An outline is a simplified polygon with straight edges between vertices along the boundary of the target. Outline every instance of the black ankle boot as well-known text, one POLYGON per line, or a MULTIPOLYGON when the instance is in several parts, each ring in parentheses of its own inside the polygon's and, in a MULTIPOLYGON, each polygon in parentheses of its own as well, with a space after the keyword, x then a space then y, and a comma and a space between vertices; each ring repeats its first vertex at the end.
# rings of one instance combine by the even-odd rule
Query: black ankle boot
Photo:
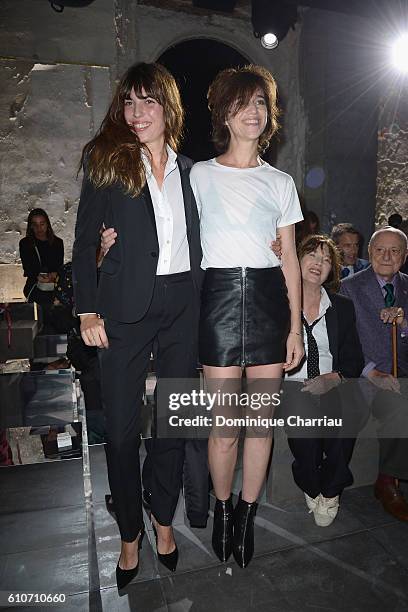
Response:
POLYGON ((231 554, 232 550, 233 526, 233 514, 232 495, 226 501, 216 500, 214 511, 214 516, 212 538, 212 545, 215 553, 222 563, 223 562, 227 561, 231 554))
POLYGON ((240 492, 238 503, 234 511, 234 523, 233 546, 233 555, 238 565, 242 568, 246 568, 252 558, 254 551, 254 520, 258 504, 255 502, 249 503, 243 500, 240 492))

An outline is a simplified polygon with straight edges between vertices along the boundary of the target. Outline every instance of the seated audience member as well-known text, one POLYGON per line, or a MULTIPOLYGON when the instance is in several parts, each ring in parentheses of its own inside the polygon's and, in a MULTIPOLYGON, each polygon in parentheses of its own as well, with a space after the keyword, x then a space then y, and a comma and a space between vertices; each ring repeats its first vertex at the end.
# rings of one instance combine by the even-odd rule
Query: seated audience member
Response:
POLYGON ((26 237, 21 240, 19 244, 20 256, 25 275, 27 279, 24 289, 24 294, 29 302, 36 302, 45 308, 45 312, 48 312, 53 302, 54 283, 58 272, 63 264, 64 256, 64 242, 54 234, 48 215, 43 209, 38 208, 30 211, 27 221, 26 237))
POLYGON ((388 221, 388 226, 393 227, 397 229, 401 229, 401 226, 403 222, 403 220, 402 216, 398 213, 394 213, 389 216, 388 221))
POLYGON ((341 223, 334 226, 332 230, 331 237, 339 249, 342 259, 341 278, 345 278, 354 274, 368 267, 369 263, 367 260, 359 258, 358 255, 360 244, 360 234, 350 223, 341 223))
MULTIPOLYGON (((287 378, 304 382, 303 391, 311 393, 311 399, 305 396, 302 406, 313 403, 313 396, 319 395, 323 403, 326 392, 326 408, 337 401, 331 390, 339 384, 343 377, 354 378, 360 376, 364 364, 362 351, 355 324, 355 313, 352 301, 336 293, 340 285, 340 258, 334 242, 328 237, 321 235, 312 235, 305 238, 297 248, 302 278, 302 319, 304 330, 305 358, 300 368, 287 378)), ((292 467, 295 483, 304 491, 307 506, 317 525, 324 527, 330 525, 336 517, 339 506, 339 497, 345 487, 352 485, 353 479, 349 465, 356 439, 345 439, 325 436, 323 431, 316 431, 317 437, 288 437, 289 445, 295 459, 292 467)))
POLYGON ((400 520, 408 521, 408 505, 399 487, 399 479, 408 480, 408 422, 407 399, 398 379, 393 376, 392 321, 397 323, 397 340, 398 376, 408 377, 408 323, 406 319, 408 311, 408 276, 398 272, 407 258, 407 237, 402 231, 389 227, 375 231, 370 240, 368 249, 371 266, 353 277, 344 279, 339 292, 353 300, 356 313, 357 328, 364 355, 365 366, 363 373, 373 384, 371 410, 377 421, 380 454, 379 459, 379 472, 375 487, 375 495, 382 503, 385 510, 400 520))

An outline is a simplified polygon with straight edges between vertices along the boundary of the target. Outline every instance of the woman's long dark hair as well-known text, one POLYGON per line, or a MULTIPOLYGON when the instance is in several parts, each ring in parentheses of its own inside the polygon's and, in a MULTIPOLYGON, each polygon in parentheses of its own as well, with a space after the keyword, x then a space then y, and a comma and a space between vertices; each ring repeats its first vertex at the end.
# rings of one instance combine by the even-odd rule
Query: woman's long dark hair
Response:
POLYGON ((40 208, 36 208, 31 211, 28 216, 27 222, 26 235, 31 241, 34 247, 35 241, 35 237, 34 232, 32 228, 32 221, 34 216, 40 216, 44 217, 47 223, 47 240, 51 245, 54 241, 55 235, 52 229, 51 223, 49 218, 47 214, 44 210, 40 208))
POLYGON ((112 102, 97 134, 83 149, 81 160, 81 167, 84 163, 87 175, 96 188, 106 187, 118 182, 122 185, 126 193, 137 197, 146 182, 145 170, 141 155, 142 151, 149 152, 146 146, 142 145, 125 121, 124 112, 125 100, 130 98, 131 89, 138 96, 142 96, 142 88, 146 95, 153 98, 162 106, 165 125, 164 141, 177 152, 183 131, 184 113, 178 88, 174 78, 164 67, 158 64, 137 63, 129 68, 120 81, 112 102))

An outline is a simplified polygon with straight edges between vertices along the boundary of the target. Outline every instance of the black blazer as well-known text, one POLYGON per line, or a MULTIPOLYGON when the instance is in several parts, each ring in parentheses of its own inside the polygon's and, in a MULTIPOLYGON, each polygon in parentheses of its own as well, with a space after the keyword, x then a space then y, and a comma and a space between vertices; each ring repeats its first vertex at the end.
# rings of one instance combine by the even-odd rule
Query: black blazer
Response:
MULTIPOLYGON (((95 312, 104 317, 127 323, 139 321, 144 317, 151 303, 158 261, 159 249, 153 206, 147 183, 137 198, 125 194, 121 186, 115 185, 105 188, 96 189, 85 175, 83 182, 77 218, 72 260, 74 293, 77 313, 95 312), (97 282, 96 251, 100 241, 100 230, 103 223, 108 227, 114 227, 118 234, 115 244, 104 259, 100 271, 99 282, 97 282)), ((198 212, 189 181, 189 173, 193 162, 184 156, 178 155, 177 160, 181 177, 191 269, 198 309, 199 305, 202 276, 201 263, 201 250, 198 212)))
POLYGON ((28 277, 24 290, 26 297, 30 292, 31 288, 37 283, 37 277, 40 272, 58 272, 64 263, 64 241, 55 235, 52 244, 49 244, 48 241, 40 241, 35 239, 34 242, 28 237, 24 237, 19 243, 19 248, 20 256, 24 272, 24 276, 28 277), (41 262, 40 261, 33 245, 36 245, 40 254, 41 262))
POLYGON ((325 317, 330 351, 333 357, 333 371, 338 371, 345 377, 356 378, 360 376, 364 366, 364 358, 356 326, 356 317, 353 302, 340 294, 329 294, 332 305, 326 312, 325 317))

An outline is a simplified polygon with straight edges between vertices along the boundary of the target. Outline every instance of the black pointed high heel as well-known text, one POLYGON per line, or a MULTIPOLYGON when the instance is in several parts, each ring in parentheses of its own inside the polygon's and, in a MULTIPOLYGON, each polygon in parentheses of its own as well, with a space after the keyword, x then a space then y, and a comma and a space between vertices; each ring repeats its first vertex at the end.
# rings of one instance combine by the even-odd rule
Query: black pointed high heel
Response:
POLYGON ((152 521, 152 526, 156 541, 156 546, 157 554, 159 562, 172 572, 175 572, 177 566, 179 554, 178 549, 176 544, 175 550, 170 553, 166 554, 162 554, 158 552, 157 547, 158 538, 157 535, 157 531, 152 521))
MULTIPOLYGON (((137 564, 134 568, 127 570, 119 567, 119 560, 116 569, 116 575, 117 587, 119 591, 125 588, 137 575, 139 571, 140 563, 140 557, 137 564)), ((144 535, 144 528, 142 528, 139 538, 138 543, 138 550, 140 551, 142 547, 142 542, 144 535)))

